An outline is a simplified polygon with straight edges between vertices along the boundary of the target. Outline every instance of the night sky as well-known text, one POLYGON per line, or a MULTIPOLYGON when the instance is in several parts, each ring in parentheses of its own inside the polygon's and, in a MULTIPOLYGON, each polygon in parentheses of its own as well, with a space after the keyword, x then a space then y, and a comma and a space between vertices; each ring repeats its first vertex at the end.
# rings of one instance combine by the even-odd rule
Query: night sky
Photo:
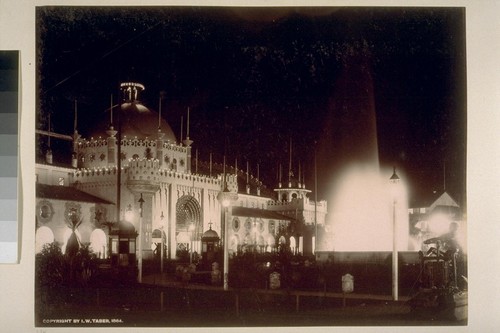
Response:
MULTIPOLYGON (((208 160, 210 151, 219 162, 224 154, 232 165, 237 157, 241 169, 249 159, 254 176, 259 162, 261 178, 271 187, 276 186, 278 163, 287 171, 290 139, 293 143, 293 168, 296 173, 300 162, 309 189, 314 189, 314 158, 316 150, 318 177, 318 198, 323 199, 327 192, 328 181, 351 156, 363 154, 364 130, 359 121, 366 114, 375 116, 379 160, 383 167, 396 166, 412 186, 411 201, 424 199, 435 190, 442 191, 446 171, 446 189, 460 204, 465 205, 466 105, 465 13, 463 8, 281 8, 135 7, 39 7, 37 13, 38 94, 37 128, 47 129, 50 112, 53 131, 70 135, 73 130, 74 100, 78 100, 79 133, 88 134, 87 126, 99 119, 108 119, 104 111, 109 107, 111 93, 117 100, 120 81, 135 81, 146 85, 140 101, 156 111, 162 95, 162 114, 180 139, 180 120, 190 106, 190 136, 201 160, 208 160)), ((39 139, 39 154, 46 143, 39 139)))

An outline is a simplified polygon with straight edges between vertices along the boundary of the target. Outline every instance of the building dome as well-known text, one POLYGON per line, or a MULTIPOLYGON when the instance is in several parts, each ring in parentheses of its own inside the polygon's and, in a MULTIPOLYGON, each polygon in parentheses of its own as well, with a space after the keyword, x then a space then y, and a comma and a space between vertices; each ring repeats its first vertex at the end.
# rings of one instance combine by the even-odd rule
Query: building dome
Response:
POLYGON ((212 230, 210 226, 210 229, 203 233, 202 238, 202 240, 208 240, 219 239, 219 237, 216 231, 212 230))
POLYGON ((137 235, 136 229, 135 228, 133 224, 127 221, 123 220, 122 220, 117 224, 113 225, 112 229, 110 233, 110 234, 115 235, 120 235, 122 236, 127 235, 132 236, 137 235))
POLYGON ((122 98, 122 104, 118 107, 113 107, 113 115, 107 115, 107 119, 100 122, 97 128, 93 131, 91 131, 90 136, 96 138, 100 136, 105 137, 107 136, 106 132, 109 128, 110 122, 112 118, 115 131, 118 129, 118 119, 120 119, 121 125, 122 137, 132 138, 136 137, 142 140, 147 138, 154 139, 158 137, 159 128, 164 135, 163 139, 176 143, 176 138, 171 127, 163 118, 159 117, 159 113, 143 105, 139 99, 139 92, 144 90, 144 86, 139 83, 126 82, 121 84, 122 98))
POLYGON ((126 137, 130 138, 137 137, 140 139, 144 139, 147 137, 151 139, 156 138, 160 127, 162 133, 164 133, 164 140, 168 140, 176 143, 175 135, 169 125, 162 117, 160 121, 158 121, 159 116, 157 112, 153 111, 142 104, 138 101, 134 101, 132 102, 126 102, 121 105, 121 111, 122 137, 126 137))

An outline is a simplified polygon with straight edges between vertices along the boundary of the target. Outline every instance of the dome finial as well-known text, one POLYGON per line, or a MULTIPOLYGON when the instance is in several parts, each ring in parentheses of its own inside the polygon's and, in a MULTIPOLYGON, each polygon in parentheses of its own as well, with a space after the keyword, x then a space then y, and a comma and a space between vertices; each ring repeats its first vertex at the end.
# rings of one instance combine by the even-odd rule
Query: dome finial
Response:
POLYGON ((123 100, 126 102, 134 102, 138 101, 139 93, 145 89, 144 85, 140 84, 141 83, 129 82, 123 82, 125 83, 121 83, 120 87, 122 91, 123 95, 123 100))

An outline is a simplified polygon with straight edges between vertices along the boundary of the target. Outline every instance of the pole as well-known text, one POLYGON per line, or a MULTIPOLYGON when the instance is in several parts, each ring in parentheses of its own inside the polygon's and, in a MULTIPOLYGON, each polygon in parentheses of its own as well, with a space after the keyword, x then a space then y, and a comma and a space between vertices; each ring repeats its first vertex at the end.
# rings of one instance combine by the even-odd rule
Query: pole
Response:
POLYGON ((144 200, 141 192, 141 195, 139 201, 140 206, 139 231, 139 248, 138 269, 138 282, 142 284, 142 254, 143 250, 142 245, 143 232, 142 234, 143 216, 143 206, 144 200))
POLYGON ((192 264, 193 258, 193 230, 191 230, 190 235, 190 264, 192 264))
POLYGON ((161 243, 160 248, 161 252, 160 257, 161 262, 160 265, 160 273, 163 274, 164 266, 164 243, 163 228, 161 228, 161 243))
POLYGON ((398 184, 400 179, 396 173, 396 169, 394 166, 393 170, 393 174, 390 178, 390 182, 393 187, 393 198, 392 196, 393 204, 393 242, 392 265, 392 292, 393 300, 396 301, 398 300, 398 262, 397 239, 397 232, 396 213, 396 209, 398 188, 398 184))
POLYGON ((317 160, 316 151, 316 147, 315 145, 314 156, 314 176, 315 188, 315 192, 314 217, 315 236, 314 243, 314 253, 312 254, 316 254, 317 248, 317 240, 318 236, 317 227, 317 203, 318 199, 317 194, 318 191, 317 186, 317 160))
POLYGON ((392 265, 392 277, 393 295, 393 299, 394 301, 398 301, 398 262, 397 239, 397 235, 396 212, 396 201, 394 198, 393 203, 393 242, 392 265))
POLYGON ((224 229, 223 244, 224 255, 223 262, 223 270, 224 274, 223 279, 223 286, 224 290, 228 290, 228 271, 229 263, 228 256, 229 258, 228 251, 228 223, 227 219, 228 215, 228 207, 224 207, 224 222, 223 231, 224 229))

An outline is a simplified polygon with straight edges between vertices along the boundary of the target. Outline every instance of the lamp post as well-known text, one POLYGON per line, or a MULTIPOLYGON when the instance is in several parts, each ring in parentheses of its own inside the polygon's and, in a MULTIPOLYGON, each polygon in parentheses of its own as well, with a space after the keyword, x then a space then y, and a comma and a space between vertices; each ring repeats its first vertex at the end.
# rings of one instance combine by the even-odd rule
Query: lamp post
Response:
POLYGON ((138 248, 139 246, 138 271, 138 282, 142 284, 142 250, 143 252, 142 246, 142 242, 143 234, 142 230, 143 218, 143 203, 145 202, 141 193, 140 199, 138 200, 139 204, 139 213, 140 211, 139 220, 139 241, 138 248))
POLYGON ((394 301, 398 301, 398 262, 397 239, 397 232, 396 213, 397 195, 400 178, 396 173, 396 168, 394 167, 392 176, 390 177, 390 181, 392 193, 392 203, 393 233, 393 238, 392 261, 392 296, 394 301))
POLYGON ((194 223, 190 223, 189 227, 190 237, 190 264, 192 264, 193 260, 193 239, 195 228, 194 223))
POLYGON ((160 226, 161 238, 160 249, 161 253, 160 254, 160 273, 163 274, 164 266, 164 224, 163 225, 164 221, 163 222, 164 216, 163 211, 161 211, 160 221, 161 219, 160 226))
POLYGON ((223 282, 224 290, 228 290, 228 268, 229 264, 228 239, 228 217, 229 209, 232 203, 237 200, 238 196, 236 192, 230 192, 228 189, 224 179, 224 190, 217 195, 217 199, 223 208, 223 215, 224 213, 222 230, 223 232, 223 275, 223 282))

